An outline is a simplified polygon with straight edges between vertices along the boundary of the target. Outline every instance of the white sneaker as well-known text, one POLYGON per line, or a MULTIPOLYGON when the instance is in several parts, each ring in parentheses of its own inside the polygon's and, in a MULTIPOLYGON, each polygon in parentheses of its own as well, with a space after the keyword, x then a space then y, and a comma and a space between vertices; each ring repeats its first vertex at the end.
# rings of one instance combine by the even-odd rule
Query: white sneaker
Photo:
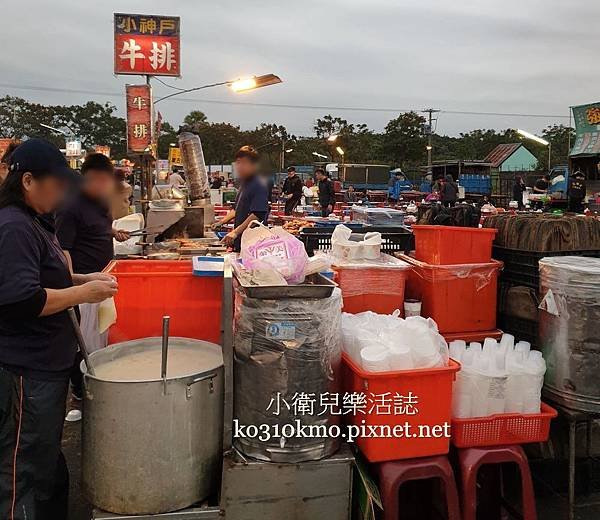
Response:
POLYGON ((66 416, 65 420, 68 422, 76 422, 80 421, 82 417, 82 413, 81 410, 75 409, 71 410, 70 410, 66 416))

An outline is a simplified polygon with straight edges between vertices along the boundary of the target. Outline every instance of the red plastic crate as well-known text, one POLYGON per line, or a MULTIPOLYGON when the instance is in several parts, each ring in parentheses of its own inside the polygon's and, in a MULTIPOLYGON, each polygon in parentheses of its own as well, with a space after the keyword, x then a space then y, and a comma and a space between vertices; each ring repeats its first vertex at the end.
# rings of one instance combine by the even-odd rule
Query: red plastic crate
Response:
POLYGON ((412 229, 415 237, 415 258, 420 261, 435 265, 467 264, 484 263, 490 262, 492 257, 492 246, 497 230, 490 228, 478 228, 447 226, 423 225, 413 225, 412 229))
POLYGON ((396 254, 397 257, 411 264, 413 268, 409 273, 406 290, 407 297, 422 301, 421 315, 435 320, 442 335, 450 333, 482 332, 496 329, 497 282, 502 263, 493 259, 490 263, 453 265, 435 265, 424 263, 406 255, 396 254))
MULTIPOLYGON (((408 424, 412 434, 419 433, 419 427, 428 428, 450 424, 452 386, 460 366, 456 361, 450 360, 449 366, 436 368, 374 373, 365 372, 343 352, 343 392, 348 393, 356 393, 371 396, 389 395, 392 399, 395 395, 406 396, 410 393, 419 399, 415 406, 419 411, 416 415, 377 414, 375 410, 367 410, 364 414, 360 413, 344 415, 348 423, 355 426, 393 427, 399 425, 408 424)), ((444 436, 439 438, 427 437, 393 438, 383 437, 360 437, 354 441, 361 451, 370 462, 379 462, 445 454, 449 451, 449 437, 444 436)))
POLYGON ((452 418, 451 436, 452 444, 458 448, 523 444, 527 443, 544 442, 548 440, 551 420, 557 416, 557 411, 542 402, 540 414, 499 414, 483 417, 462 419, 452 418))
POLYGON ((119 289, 114 298, 117 311, 117 321, 109 330, 109 343, 114 343, 147 337, 161 336, 162 332, 162 316, 170 315, 170 335, 205 340, 219 344, 221 336, 221 313, 223 286, 223 279, 219 277, 199 277, 192 274, 192 260, 157 261, 153 260, 114 260, 104 270, 117 278, 119 289))

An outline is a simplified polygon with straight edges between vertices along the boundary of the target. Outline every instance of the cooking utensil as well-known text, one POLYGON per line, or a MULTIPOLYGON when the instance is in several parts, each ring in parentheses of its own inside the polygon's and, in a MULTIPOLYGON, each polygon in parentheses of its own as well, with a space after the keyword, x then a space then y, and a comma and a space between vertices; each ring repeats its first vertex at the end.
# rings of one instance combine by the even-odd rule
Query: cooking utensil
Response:
POLYGON ((79 324, 75 311, 73 307, 70 307, 67 311, 73 327, 79 347, 79 348, 88 371, 91 375, 94 375, 94 370, 90 362, 88 353, 85 342, 79 324))
POLYGON ((129 232, 129 236, 132 237, 139 236, 150 233, 158 233, 164 231, 165 227, 163 226, 159 226, 157 227, 152 227, 144 228, 142 229, 129 232))
POLYGON ((167 371, 168 346, 169 340, 169 332, 170 316, 163 316, 162 341, 162 347, 161 370, 161 377, 163 380, 163 394, 166 395, 167 371))

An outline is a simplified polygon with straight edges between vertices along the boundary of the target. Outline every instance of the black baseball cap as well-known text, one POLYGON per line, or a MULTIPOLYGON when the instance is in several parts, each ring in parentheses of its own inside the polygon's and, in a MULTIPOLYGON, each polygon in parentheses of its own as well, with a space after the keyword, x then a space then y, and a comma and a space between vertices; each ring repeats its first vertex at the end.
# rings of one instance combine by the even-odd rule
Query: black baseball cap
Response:
POLYGON ((53 144, 43 139, 37 138, 32 138, 19 145, 13 152, 10 158, 9 172, 31 172, 34 176, 49 175, 73 181, 79 178, 79 174, 69 167, 66 159, 58 148, 53 144))
POLYGON ((297 169, 293 166, 291 166, 287 168, 287 170, 288 174, 290 172, 295 172, 296 170, 297 169))

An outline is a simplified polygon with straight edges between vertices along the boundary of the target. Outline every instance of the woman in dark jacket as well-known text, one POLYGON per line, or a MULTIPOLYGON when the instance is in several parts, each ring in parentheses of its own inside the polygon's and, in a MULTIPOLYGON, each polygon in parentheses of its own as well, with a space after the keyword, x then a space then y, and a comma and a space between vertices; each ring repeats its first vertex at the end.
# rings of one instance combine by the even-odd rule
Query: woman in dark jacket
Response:
POLYGON ((68 262, 55 236, 52 219, 46 216, 56 210, 75 175, 58 149, 50 143, 39 139, 30 139, 15 149, 10 158, 9 172, 0 189, 0 518, 10 520, 65 520, 67 515, 68 474, 61 448, 61 440, 70 372, 77 352, 77 342, 67 310, 82 303, 100 302, 116 293, 117 285, 112 277, 99 273, 84 275, 71 274, 68 262))
POLYGON ((458 186, 451 175, 449 173, 445 178, 442 185, 441 194, 441 200, 444 205, 448 207, 452 207, 458 198, 458 186))

